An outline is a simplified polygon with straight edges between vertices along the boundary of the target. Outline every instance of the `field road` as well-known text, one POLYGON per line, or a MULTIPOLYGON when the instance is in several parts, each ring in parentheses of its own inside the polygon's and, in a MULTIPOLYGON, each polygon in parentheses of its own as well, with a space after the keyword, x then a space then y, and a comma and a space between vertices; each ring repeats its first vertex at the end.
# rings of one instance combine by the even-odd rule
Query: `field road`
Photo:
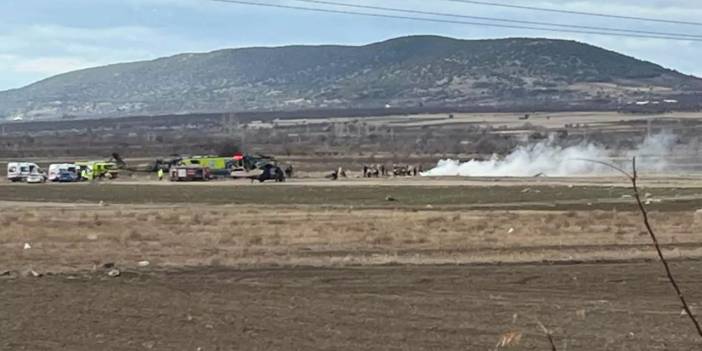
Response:
MULTIPOLYGON (((298 182, 257 184, 224 181, 203 183, 141 182, 104 182, 69 184, 22 184, 0 183, 0 201, 68 203, 147 204, 178 204, 184 206, 192 204, 269 206, 312 206, 368 208, 465 209, 579 210, 605 209, 634 210, 630 189, 624 184, 605 184, 513 183, 455 183, 447 186, 440 180, 435 183, 430 181, 400 182, 391 184, 368 182, 340 182, 318 183, 298 182)), ((666 184, 642 184, 643 190, 650 198, 650 209, 665 211, 694 210, 702 208, 702 188, 696 185, 678 186, 666 184)))

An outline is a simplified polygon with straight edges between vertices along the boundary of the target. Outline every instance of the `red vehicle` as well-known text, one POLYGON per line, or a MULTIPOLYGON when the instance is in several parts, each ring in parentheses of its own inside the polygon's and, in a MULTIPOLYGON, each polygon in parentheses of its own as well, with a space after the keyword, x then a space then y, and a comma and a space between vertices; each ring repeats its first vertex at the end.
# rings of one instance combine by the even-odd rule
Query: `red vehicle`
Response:
POLYGON ((181 166, 175 166, 171 167, 169 173, 170 177, 170 181, 208 181, 214 178, 210 172, 209 168, 198 165, 183 165, 181 166))

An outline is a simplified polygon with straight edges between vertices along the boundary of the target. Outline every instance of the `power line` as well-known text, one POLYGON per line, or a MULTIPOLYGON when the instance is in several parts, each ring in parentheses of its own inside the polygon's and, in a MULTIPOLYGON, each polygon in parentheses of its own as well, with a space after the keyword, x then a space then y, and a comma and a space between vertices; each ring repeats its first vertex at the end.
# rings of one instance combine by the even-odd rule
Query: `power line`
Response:
POLYGON ((562 29, 528 26, 466 21, 408 16, 374 13, 329 9, 266 3, 238 0, 208 0, 210 1, 262 7, 276 8, 327 13, 350 15, 381 18, 397 19, 427 22, 481 26, 504 28, 532 30, 539 31, 569 33, 589 34, 607 36, 628 37, 639 38, 702 42, 702 39, 698 39, 693 37, 682 37, 678 36, 633 34, 591 30, 562 29))
POLYGON ((521 5, 506 4, 484 1, 462 0, 442 0, 445 1, 491 6, 529 10, 546 12, 570 14, 609 18, 623 19, 641 21, 675 24, 702 26, 702 22, 698 22, 674 20, 655 18, 632 16, 615 15, 611 14, 600 13, 581 11, 565 10, 549 8, 521 5))
POLYGON ((660 36, 676 36, 702 39, 702 35, 698 35, 681 33, 661 32, 602 27, 576 25, 552 23, 498 18, 455 14, 442 12, 436 12, 404 9, 385 7, 366 5, 342 3, 333 1, 315 0, 293 0, 300 2, 328 5, 353 8, 368 9, 395 12, 436 16, 474 19, 510 23, 514 23, 545 26, 603 31, 621 32, 626 33, 646 34, 660 36))

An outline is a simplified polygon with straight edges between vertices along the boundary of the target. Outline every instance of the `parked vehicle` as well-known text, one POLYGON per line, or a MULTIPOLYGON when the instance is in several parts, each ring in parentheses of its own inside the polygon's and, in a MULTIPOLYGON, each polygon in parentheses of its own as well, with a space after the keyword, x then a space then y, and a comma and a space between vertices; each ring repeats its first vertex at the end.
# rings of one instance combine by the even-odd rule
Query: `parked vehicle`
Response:
POLYGON ((83 162, 77 162, 75 163, 78 168, 79 176, 82 180, 90 180, 107 178, 108 179, 112 179, 117 177, 118 173, 117 165, 113 162, 95 161, 85 161, 83 162))
POLYGON ((41 173, 41 168, 37 164, 28 162, 9 162, 7 165, 7 179, 13 182, 25 181, 30 174, 35 173, 41 173))
MULTIPOLYGON (((229 175, 233 178, 257 179, 268 176, 264 175, 269 170, 271 166, 277 166, 277 163, 273 157, 262 155, 257 156, 245 155, 238 153, 232 157, 231 171, 229 175)), ((274 178, 265 178, 269 180, 274 178)))
POLYGON ((79 178, 77 174, 69 171, 61 171, 57 177, 54 181, 61 182, 75 182, 79 180, 79 178))
POLYGON ((189 166, 199 166, 207 168, 211 174, 218 175, 229 175, 232 169, 233 161, 231 157, 209 156, 191 156, 187 157, 184 157, 179 161, 178 165, 189 166))
POLYGON ((70 163, 63 163, 61 164, 50 164, 48 170, 48 175, 47 177, 49 181, 59 181, 60 174, 65 172, 69 172, 75 175, 75 179, 77 180, 78 171, 78 167, 74 164, 70 163))
POLYGON ((130 172, 135 172, 152 173, 160 171, 169 172, 170 167, 175 166, 181 163, 182 157, 176 154, 163 158, 159 158, 143 163, 128 165, 124 159, 117 153, 113 153, 111 162, 113 160, 119 170, 124 170, 130 172))
POLYGON ((251 181, 257 180, 262 183, 268 180, 273 180, 276 182, 285 182, 286 178, 284 171, 279 167, 271 164, 267 164, 262 168, 262 172, 257 176, 250 177, 251 181))
POLYGON ((34 173, 31 173, 27 176, 26 181, 28 183, 44 183, 46 180, 46 176, 42 173, 36 172, 32 172, 34 173))
POLYGON ((207 181, 212 179, 213 177, 210 172, 209 168, 198 165, 183 165, 181 166, 177 166, 171 167, 169 173, 171 181, 207 181))
POLYGON ((268 164, 276 162, 272 157, 262 155, 254 156, 237 153, 232 156, 193 156, 183 157, 177 163, 181 165, 199 165, 208 168, 213 175, 224 176, 233 176, 232 172, 247 172, 253 170, 259 169, 268 164))

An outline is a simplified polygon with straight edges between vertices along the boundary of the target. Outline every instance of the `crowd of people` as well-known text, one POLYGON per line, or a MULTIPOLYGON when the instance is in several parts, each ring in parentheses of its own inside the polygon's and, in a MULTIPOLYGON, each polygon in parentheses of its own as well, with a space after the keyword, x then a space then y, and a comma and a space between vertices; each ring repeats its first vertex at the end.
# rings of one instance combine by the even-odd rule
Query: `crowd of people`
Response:
MULTIPOLYGON (((388 167, 383 164, 376 164, 372 165, 363 165, 361 174, 363 178, 399 177, 415 177, 421 175, 423 168, 421 165, 401 165, 393 164, 392 167, 388 167)), ((336 180, 340 178, 347 178, 347 171, 342 167, 338 167, 325 177, 332 180, 336 180)))
POLYGON ((362 170, 363 178, 372 178, 392 176, 416 176, 420 175, 424 171, 421 165, 413 166, 415 165, 401 165, 393 164, 391 169, 387 168, 384 164, 377 164, 375 165, 364 165, 362 170))

